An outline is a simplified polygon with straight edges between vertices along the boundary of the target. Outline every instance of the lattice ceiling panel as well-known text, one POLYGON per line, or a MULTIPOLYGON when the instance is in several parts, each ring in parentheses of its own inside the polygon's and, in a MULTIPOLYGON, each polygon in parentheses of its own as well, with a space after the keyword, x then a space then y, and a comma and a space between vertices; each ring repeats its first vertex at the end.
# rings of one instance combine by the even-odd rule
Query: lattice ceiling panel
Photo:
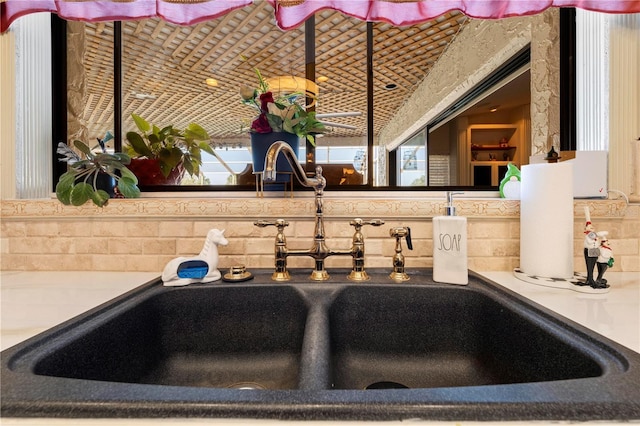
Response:
MULTIPOLYGON (((240 9, 218 19, 187 27, 178 26, 155 19, 123 22, 123 89, 124 131, 132 130, 134 125, 129 115, 134 112, 159 125, 174 124, 184 128, 191 120, 203 125, 217 141, 247 137, 242 128, 256 115, 252 109, 241 104, 238 91, 241 84, 257 85, 257 80, 251 67, 258 67, 265 77, 292 75, 303 77, 305 73, 304 28, 283 32, 275 27, 271 6, 265 2, 257 2, 252 6, 240 9), (218 87, 205 86, 206 78, 216 78, 218 87)), ((374 24, 374 133, 378 133, 413 91, 464 24, 467 18, 458 12, 450 12, 430 22, 401 29, 384 23, 374 24), (397 85, 392 91, 384 88, 391 84, 397 85)), ((317 113, 362 112, 362 117, 332 118, 328 121, 356 126, 356 130, 334 128, 328 137, 366 137, 366 23, 329 10, 316 14, 316 75, 327 77, 328 81, 319 83, 320 91, 317 113)), ((99 137, 112 128, 113 116, 112 38, 113 24, 86 24, 85 61, 87 92, 84 118, 91 137, 99 137)))

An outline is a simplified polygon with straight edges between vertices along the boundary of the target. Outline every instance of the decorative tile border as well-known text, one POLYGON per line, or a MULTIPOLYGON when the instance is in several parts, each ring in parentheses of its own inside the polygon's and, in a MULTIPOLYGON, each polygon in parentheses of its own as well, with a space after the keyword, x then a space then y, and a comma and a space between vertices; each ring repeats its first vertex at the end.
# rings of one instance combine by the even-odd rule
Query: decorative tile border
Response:
MULTIPOLYGON (((101 208, 88 204, 79 207, 65 206, 55 200, 5 200, 1 202, 0 217, 4 220, 18 219, 71 218, 156 218, 170 219, 191 218, 245 219, 249 217, 279 217, 314 216, 314 199, 309 197, 291 199, 275 198, 161 198, 121 199, 111 200, 107 207, 101 208)), ((429 198, 362 198, 324 197, 324 211, 326 219, 350 217, 367 217, 427 219, 443 213, 446 204, 444 200, 429 198)), ((518 218, 520 213, 520 202, 516 200, 496 199, 459 199, 455 202, 459 216, 479 218, 518 218)), ((575 200, 574 205, 575 217, 584 217, 584 206, 589 206, 592 217, 623 218, 627 213, 628 207, 623 200, 575 200)))

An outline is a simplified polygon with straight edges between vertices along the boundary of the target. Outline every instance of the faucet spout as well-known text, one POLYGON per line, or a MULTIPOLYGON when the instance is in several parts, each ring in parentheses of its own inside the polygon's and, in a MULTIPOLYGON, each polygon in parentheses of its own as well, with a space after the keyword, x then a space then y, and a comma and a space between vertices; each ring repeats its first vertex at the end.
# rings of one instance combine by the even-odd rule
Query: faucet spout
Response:
POLYGON ((315 177, 308 177, 300 164, 298 159, 290 145, 283 141, 279 141, 272 144, 268 150, 265 157, 265 164, 263 178, 268 181, 274 181, 276 177, 276 160, 281 152, 284 154, 292 169, 294 174, 298 180, 303 186, 313 188, 315 195, 315 218, 314 241, 312 248, 307 251, 301 252, 293 252, 287 253, 293 255, 308 255, 315 259, 316 267, 310 278, 318 281, 327 280, 329 277, 324 267, 324 260, 330 255, 330 251, 327 247, 325 241, 325 234, 323 218, 323 192, 326 185, 326 180, 322 174, 322 167, 317 166, 315 172, 315 177))
POLYGON ((274 182, 276 179, 276 161, 281 151, 291 167, 293 172, 297 179, 303 186, 313 188, 317 195, 322 193, 326 185, 326 180, 322 175, 322 169, 320 166, 316 167, 316 177, 310 177, 307 176, 296 155, 290 145, 283 141, 279 141, 272 144, 266 153, 263 179, 268 182, 274 182))

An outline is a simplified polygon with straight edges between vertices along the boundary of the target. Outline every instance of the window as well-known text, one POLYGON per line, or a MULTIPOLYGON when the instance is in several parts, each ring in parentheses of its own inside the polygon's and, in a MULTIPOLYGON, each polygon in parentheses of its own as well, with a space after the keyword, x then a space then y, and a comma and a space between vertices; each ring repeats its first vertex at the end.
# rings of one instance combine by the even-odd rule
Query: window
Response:
POLYGON ((187 27, 177 26, 158 19, 112 23, 68 23, 85 27, 84 38, 69 40, 64 52, 81 52, 85 70, 69 69, 67 81, 81 83, 86 101, 83 111, 70 118, 69 140, 77 137, 88 140, 114 135, 108 149, 119 150, 127 131, 135 129, 130 114, 135 113, 160 126, 171 124, 181 129, 191 121, 200 124, 211 134, 215 155, 204 155, 201 176, 184 179, 181 190, 228 187, 253 189, 254 179, 246 176, 250 159, 249 139, 246 129, 255 114, 240 103, 239 85, 243 83, 255 85, 257 80, 252 68, 257 66, 266 78, 279 75, 302 77, 314 75, 320 90, 316 110, 331 131, 317 138, 317 148, 303 147, 300 157, 314 154, 316 163, 323 165, 326 174, 333 174, 328 185, 369 187, 385 183, 386 153, 375 136, 403 102, 407 99, 466 19, 460 12, 449 13, 431 22, 399 29, 384 23, 368 24, 330 10, 320 12, 315 15, 314 48, 305 48, 305 27, 284 32, 273 26, 271 6, 266 2, 257 2, 251 6, 234 11, 218 19, 187 27), (213 86, 205 84, 208 79, 214 80, 213 86))
MULTIPOLYGON (((375 68, 376 72, 374 75, 375 82, 374 87, 379 88, 381 94, 375 95, 376 105, 384 104, 386 108, 393 102, 397 102, 403 103, 407 96, 386 96, 385 93, 391 93, 387 87, 390 83, 388 78, 382 78, 385 75, 384 66, 390 67, 391 65, 384 65, 385 58, 390 58, 401 65, 404 64, 404 60, 393 57, 388 53, 394 50, 385 44, 385 37, 394 39, 398 43, 406 42, 406 37, 393 38, 393 31, 406 31, 410 34, 424 30, 422 26, 418 27, 409 27, 401 29, 393 28, 385 28, 383 24, 375 24, 374 29, 374 36, 380 37, 374 37, 376 45, 376 52, 388 52, 384 55, 374 56, 375 68), (383 89, 387 92, 382 92, 383 89), (386 32, 386 35, 382 35, 386 32)), ((73 130, 70 129, 68 134, 66 127, 66 117, 67 109, 65 105, 59 101, 60 96, 58 96, 53 110, 54 120, 54 128, 52 142, 54 146, 60 140, 64 140, 69 134, 69 139, 73 137, 73 130), (55 118, 60 115, 64 116, 61 120, 55 118)), ((66 59, 60 53, 66 54, 66 36, 63 44, 55 36, 60 34, 59 30, 54 29, 54 38, 53 42, 56 47, 52 56, 53 63, 62 63, 62 68, 66 67, 66 59)), ((339 29, 340 22, 335 23, 331 26, 332 19, 323 13, 322 17, 318 19, 318 26, 324 24, 323 30, 318 30, 331 34, 332 30, 335 34, 339 29)), ((375 145, 373 159, 374 163, 379 163, 384 171, 388 164, 387 152, 386 154, 383 149, 377 149, 379 141, 374 141, 375 145)), ((56 94, 66 94, 66 80, 56 79, 56 70, 54 70, 54 83, 53 85, 54 99, 56 99, 56 94)), ((412 68, 411 75, 416 75, 416 81, 410 81, 406 84, 409 87, 419 81, 429 69, 425 67, 412 68)), ((111 39, 107 42, 100 44, 100 54, 105 58, 111 56, 110 48, 111 39)), ((318 40, 318 44, 325 47, 327 51, 336 47, 331 45, 331 36, 328 39, 318 40)), ((381 172, 374 172, 373 180, 379 183, 384 186, 388 180, 380 179, 381 172)), ((38 186, 50 186, 51 182, 46 179, 39 179, 38 186)), ((19 128, 34 128, 30 123, 20 122, 19 128)), ((20 177, 10 174, 7 179, 2 180, 7 183, 11 180, 19 179, 20 177)), ((104 23, 103 35, 108 35, 109 27, 110 24, 104 23)), ((26 159, 20 157, 20 153, 18 153, 18 157, 17 165, 25 163, 26 159)), ((628 168, 620 167, 619 170, 627 170, 627 181, 630 182, 630 172, 628 168)), ((407 55, 413 56, 416 60, 420 59, 420 55, 413 54, 410 50, 407 55)), ((53 160, 54 167, 57 166, 59 171, 63 164, 53 160)), ((18 196, 25 198, 32 197, 26 193, 19 192, 18 196)), ((560 97, 563 102, 568 101, 566 92, 560 97)), ((21 20, 25 22, 30 17, 24 17, 13 25, 19 24, 21 20)), ((350 118, 345 122, 350 123, 354 120, 361 120, 357 118, 350 118)), ((455 168, 449 167, 453 177, 456 172, 455 168)), ((45 188, 45 194, 47 197, 50 192, 51 188, 45 188)), ((615 128, 624 128, 633 131, 632 127, 619 126, 615 128)), ((41 128, 44 122, 37 122, 36 127, 41 128)), ((24 189, 21 181, 16 186, 20 189, 24 189)), ((433 171, 432 162, 430 158, 429 163, 430 171, 433 171)), ((625 159, 629 157, 624 153, 619 157, 625 159)), ((53 22, 64 22, 56 17, 53 22)), ((18 146, 23 144, 17 136, 18 146)), ((33 166, 31 167, 31 175, 35 174, 33 166)), ((402 76, 406 79, 411 77, 409 74, 402 76)), ((430 172, 429 179, 435 183, 430 172)), ((38 148, 38 152, 42 152, 41 144, 38 148)), ((109 92, 102 95, 109 98, 109 92)), ((38 138, 40 144, 44 138, 38 138)), ((625 94, 631 95, 632 93, 624 91, 625 94)), ((230 145, 228 149, 230 150, 235 149, 230 145)), ((51 162, 51 157, 44 160, 51 162)), ((617 138, 621 140, 628 140, 628 136, 626 139, 622 138, 617 138)), ((323 92, 323 96, 331 92, 323 92)), ((38 170, 44 170, 47 168, 38 168, 38 170)), ((35 138, 27 138, 26 143, 29 139, 33 140, 35 138)), ((24 64, 20 64, 20 68, 23 68, 24 64)), ((61 33, 65 34, 64 28, 61 33)), ((381 120, 376 119, 379 124, 381 120)), ((618 81, 625 81, 624 78, 618 81)), ((29 120, 34 116, 30 115, 29 120)), ((455 164, 450 161, 450 165, 455 164)), ((433 57, 428 60, 432 61, 433 57)), ((47 49, 46 45, 43 49, 47 49)), ((561 139, 564 141, 569 139, 561 139)), ((633 16, 628 17, 633 19, 633 16)), ((42 29, 42 26, 37 27, 42 29)), ((397 85, 402 88, 402 85, 397 85)), ((620 91, 615 92, 620 94, 620 91)), ((114 104, 113 108, 117 107, 114 104)), ((50 152, 56 149, 54 148, 50 152)), ((320 75, 319 71, 317 74, 320 75)), ((388 168, 393 169, 393 167, 388 168)), ((395 182, 395 180, 390 181, 395 182)))

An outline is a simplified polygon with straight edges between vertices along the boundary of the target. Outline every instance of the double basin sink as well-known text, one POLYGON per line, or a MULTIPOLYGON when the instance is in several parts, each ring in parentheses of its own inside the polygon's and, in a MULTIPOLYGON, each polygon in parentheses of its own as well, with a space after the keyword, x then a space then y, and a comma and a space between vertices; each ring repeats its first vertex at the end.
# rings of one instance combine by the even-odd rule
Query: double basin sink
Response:
POLYGON ((33 338, 2 352, 2 417, 206 417, 387 420, 416 418, 439 420, 557 420, 640 419, 640 355, 472 273, 469 286, 451 286, 434 283, 429 269, 414 271, 408 283, 394 284, 383 270, 370 272, 371 281, 353 284, 337 271, 328 283, 309 283, 306 271, 294 271, 290 283, 272 283, 269 271, 258 270, 252 282, 196 284, 185 287, 164 287, 157 279, 33 338))

